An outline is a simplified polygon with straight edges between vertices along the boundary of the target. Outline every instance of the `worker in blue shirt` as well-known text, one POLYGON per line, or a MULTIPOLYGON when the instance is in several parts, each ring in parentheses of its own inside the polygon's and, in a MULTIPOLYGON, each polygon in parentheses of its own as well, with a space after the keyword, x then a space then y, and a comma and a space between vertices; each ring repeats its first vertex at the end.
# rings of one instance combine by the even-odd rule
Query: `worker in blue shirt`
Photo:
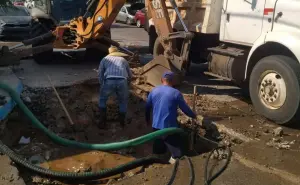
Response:
MULTIPOLYGON (((156 87, 152 90, 148 96, 146 104, 146 121, 149 126, 150 124, 150 114, 152 109, 152 125, 153 131, 159 130, 172 127, 179 127, 177 120, 177 111, 178 107, 188 116, 196 120, 196 115, 190 108, 185 101, 180 91, 172 87, 174 78, 174 73, 168 71, 163 74, 162 79, 162 85, 156 87)), ((180 144, 181 143, 181 139, 179 134, 175 134, 164 137, 158 139, 154 141, 153 148, 153 154, 165 154, 167 147, 172 155, 169 161, 170 163, 174 163, 176 158, 182 157, 182 152, 180 144)))

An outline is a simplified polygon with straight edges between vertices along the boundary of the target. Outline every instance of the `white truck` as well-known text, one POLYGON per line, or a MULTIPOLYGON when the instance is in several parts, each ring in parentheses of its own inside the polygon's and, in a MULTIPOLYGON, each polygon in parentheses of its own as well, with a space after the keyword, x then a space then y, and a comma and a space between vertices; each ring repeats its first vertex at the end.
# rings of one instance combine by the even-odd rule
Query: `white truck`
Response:
MULTIPOLYGON (((189 30, 195 34, 193 38, 189 55, 190 61, 195 63, 204 62, 208 63, 208 72, 222 78, 231 80, 235 82, 241 87, 247 89, 250 95, 253 105, 257 112, 269 119, 279 124, 288 124, 299 120, 300 84, 300 21, 298 20, 300 16, 300 0, 185 0, 183 1, 177 0, 176 3, 183 19, 189 30)), ((150 14, 147 14, 148 18, 148 25, 146 28, 149 34, 149 45, 154 55, 163 54, 162 48, 159 42, 150 14)), ((184 31, 170 3, 166 1, 173 29, 179 31, 184 31)))

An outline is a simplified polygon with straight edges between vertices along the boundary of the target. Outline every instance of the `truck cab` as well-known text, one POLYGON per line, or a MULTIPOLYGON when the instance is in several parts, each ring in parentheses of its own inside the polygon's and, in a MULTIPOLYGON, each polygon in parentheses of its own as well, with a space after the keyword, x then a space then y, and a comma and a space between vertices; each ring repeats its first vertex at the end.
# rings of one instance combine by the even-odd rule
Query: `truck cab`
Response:
POLYGON ((300 52, 299 48, 300 34, 297 18, 300 11, 300 2, 293 0, 262 0, 242 1, 224 0, 220 29, 220 41, 226 46, 225 50, 231 51, 224 54, 222 49, 218 51, 221 47, 216 47, 211 50, 210 71, 215 74, 219 74, 234 80, 238 83, 245 83, 250 95, 253 104, 256 111, 267 118, 279 124, 284 124, 293 123, 299 120, 300 84, 299 78, 300 72, 300 52), (223 57, 223 64, 231 66, 230 69, 224 70, 222 74, 213 65, 222 63, 219 59, 220 55, 223 57), (235 56, 230 55, 233 49, 235 56), (228 58, 230 62, 225 62, 228 58))

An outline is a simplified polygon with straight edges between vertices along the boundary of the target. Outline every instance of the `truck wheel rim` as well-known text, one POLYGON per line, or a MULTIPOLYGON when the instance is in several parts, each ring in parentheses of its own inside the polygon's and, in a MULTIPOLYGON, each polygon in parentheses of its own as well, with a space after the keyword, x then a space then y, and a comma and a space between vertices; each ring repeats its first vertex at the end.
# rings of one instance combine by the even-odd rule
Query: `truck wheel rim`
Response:
POLYGON ((263 104, 269 108, 274 109, 279 109, 284 103, 286 99, 286 85, 284 80, 281 75, 275 72, 269 72, 264 76, 260 82, 259 89, 259 97, 263 104))
POLYGON ((137 27, 140 27, 140 21, 138 19, 137 23, 137 27))

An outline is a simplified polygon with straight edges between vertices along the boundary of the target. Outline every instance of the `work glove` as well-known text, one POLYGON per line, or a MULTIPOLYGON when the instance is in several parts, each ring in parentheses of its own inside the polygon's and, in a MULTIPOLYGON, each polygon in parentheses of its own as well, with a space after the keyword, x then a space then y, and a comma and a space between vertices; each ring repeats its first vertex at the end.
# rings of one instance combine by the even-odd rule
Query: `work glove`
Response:
POLYGON ((216 139, 219 140, 221 136, 218 130, 218 128, 215 122, 211 120, 200 115, 197 115, 196 121, 198 125, 208 133, 210 133, 211 136, 216 139))
POLYGON ((197 114, 196 121, 201 128, 206 129, 204 128, 208 129, 214 126, 211 125, 214 125, 214 122, 208 119, 203 117, 204 116, 198 115, 197 114))

